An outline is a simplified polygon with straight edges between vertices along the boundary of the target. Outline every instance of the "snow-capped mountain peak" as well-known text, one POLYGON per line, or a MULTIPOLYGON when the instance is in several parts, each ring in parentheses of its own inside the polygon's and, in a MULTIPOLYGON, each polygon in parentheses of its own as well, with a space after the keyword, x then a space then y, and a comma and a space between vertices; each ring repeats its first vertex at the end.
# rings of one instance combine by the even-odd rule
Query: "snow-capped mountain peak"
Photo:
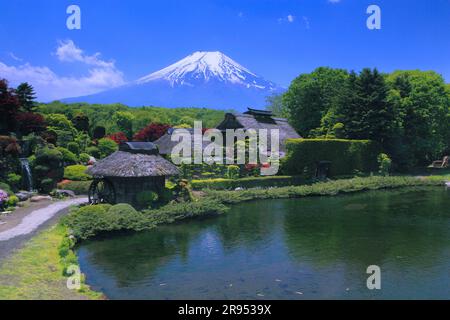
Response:
POLYGON ((169 82, 171 86, 194 86, 202 82, 208 82, 214 80, 244 86, 248 88, 265 89, 273 89, 275 85, 259 77, 246 68, 219 51, 213 52, 198 51, 163 69, 141 78, 136 83, 143 84, 150 82, 162 80, 169 82))

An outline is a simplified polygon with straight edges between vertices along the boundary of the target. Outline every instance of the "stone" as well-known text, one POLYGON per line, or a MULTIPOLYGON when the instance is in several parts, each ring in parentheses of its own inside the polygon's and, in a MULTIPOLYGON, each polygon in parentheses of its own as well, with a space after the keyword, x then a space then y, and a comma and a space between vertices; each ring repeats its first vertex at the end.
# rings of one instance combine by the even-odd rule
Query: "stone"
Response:
POLYGON ((52 200, 52 197, 50 196, 43 196, 37 195, 39 196, 35 196, 31 197, 30 201, 33 202, 38 202, 52 200))
POLYGON ((70 190, 59 190, 59 189, 55 191, 56 195, 61 196, 67 197, 71 197, 72 198, 76 196, 74 192, 70 190))
POLYGON ((19 201, 25 201, 31 198, 34 194, 33 192, 23 191, 19 191, 21 192, 16 193, 16 195, 19 199, 19 201))

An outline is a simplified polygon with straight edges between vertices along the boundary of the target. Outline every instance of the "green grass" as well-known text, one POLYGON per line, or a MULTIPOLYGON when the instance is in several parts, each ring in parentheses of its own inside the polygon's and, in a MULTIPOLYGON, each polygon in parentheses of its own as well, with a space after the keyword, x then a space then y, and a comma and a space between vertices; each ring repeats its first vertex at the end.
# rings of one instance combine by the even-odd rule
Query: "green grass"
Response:
POLYGON ((24 248, 20 249, 4 261, 0 267, 0 300, 39 300, 43 299, 48 300, 74 300, 101 299, 104 295, 90 290, 84 283, 79 291, 67 289, 66 285, 67 279, 64 275, 64 262, 60 255, 60 248, 66 236, 66 229, 62 226, 55 226, 41 233, 27 243, 24 248))

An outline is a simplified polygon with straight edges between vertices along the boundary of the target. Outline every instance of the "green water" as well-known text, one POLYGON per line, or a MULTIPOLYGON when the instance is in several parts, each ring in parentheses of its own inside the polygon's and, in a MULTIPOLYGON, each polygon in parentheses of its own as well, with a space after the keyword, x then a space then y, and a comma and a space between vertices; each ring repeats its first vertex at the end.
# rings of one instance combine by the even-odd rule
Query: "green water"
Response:
POLYGON ((233 207, 228 215, 188 221, 181 224, 161 227, 149 232, 87 242, 78 249, 82 272, 86 273, 88 285, 105 293, 109 299, 313 299, 318 298, 357 299, 371 299, 450 298, 450 191, 443 188, 428 188, 397 191, 376 191, 336 197, 320 197, 286 200, 272 200, 244 203, 233 207), (366 285, 368 265, 378 265, 381 269, 381 290, 369 290, 366 285))

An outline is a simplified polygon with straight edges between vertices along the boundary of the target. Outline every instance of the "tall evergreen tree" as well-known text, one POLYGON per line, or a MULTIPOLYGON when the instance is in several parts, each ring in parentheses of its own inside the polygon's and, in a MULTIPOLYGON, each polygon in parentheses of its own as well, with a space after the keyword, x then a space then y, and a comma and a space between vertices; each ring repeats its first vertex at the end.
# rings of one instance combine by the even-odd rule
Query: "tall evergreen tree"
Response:
POLYGON ((385 145, 392 136, 395 125, 395 112, 388 102, 387 97, 389 89, 385 81, 385 77, 376 70, 378 69, 371 70, 366 68, 358 75, 353 72, 350 74, 339 108, 339 117, 344 126, 347 137, 353 139, 371 139, 385 145))
POLYGON ((16 94, 19 100, 20 105, 23 111, 28 112, 33 112, 36 106, 35 100, 36 98, 36 95, 33 87, 27 83, 23 83, 18 86, 16 90, 16 94))

